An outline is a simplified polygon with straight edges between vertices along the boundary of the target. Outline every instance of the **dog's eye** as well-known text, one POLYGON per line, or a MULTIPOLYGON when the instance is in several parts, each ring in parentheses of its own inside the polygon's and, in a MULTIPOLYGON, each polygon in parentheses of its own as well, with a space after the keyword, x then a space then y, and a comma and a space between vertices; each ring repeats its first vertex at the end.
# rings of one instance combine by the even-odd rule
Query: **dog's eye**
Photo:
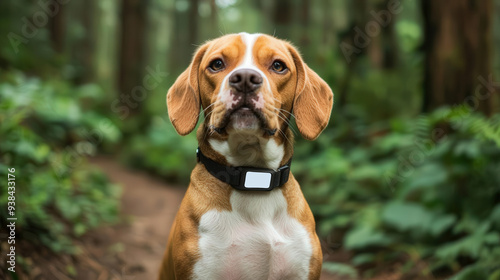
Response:
POLYGON ((224 69, 226 67, 221 59, 216 59, 212 61, 209 66, 210 70, 214 71, 212 72, 217 72, 224 69))
POLYGON ((271 67, 272 70, 278 73, 282 73, 287 69, 286 65, 282 62, 278 60, 274 61, 271 67))

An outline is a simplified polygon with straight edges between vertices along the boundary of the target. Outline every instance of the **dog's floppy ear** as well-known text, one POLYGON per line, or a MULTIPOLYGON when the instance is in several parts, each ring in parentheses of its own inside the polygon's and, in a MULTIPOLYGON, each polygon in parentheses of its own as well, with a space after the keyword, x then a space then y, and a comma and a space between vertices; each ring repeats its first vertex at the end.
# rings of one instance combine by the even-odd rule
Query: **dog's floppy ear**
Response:
POLYGON ((187 135, 195 128, 200 114, 200 96, 198 79, 199 67, 201 61, 209 45, 204 45, 197 50, 190 65, 176 80, 167 93, 167 102, 168 112, 170 120, 177 132, 181 135, 187 135))
POLYGON ((293 109, 297 125, 300 132, 303 137, 308 140, 315 140, 327 125, 329 121, 333 103, 333 94, 328 84, 306 65, 295 48, 289 45, 288 49, 293 58, 297 71, 297 82, 294 100, 293 109))

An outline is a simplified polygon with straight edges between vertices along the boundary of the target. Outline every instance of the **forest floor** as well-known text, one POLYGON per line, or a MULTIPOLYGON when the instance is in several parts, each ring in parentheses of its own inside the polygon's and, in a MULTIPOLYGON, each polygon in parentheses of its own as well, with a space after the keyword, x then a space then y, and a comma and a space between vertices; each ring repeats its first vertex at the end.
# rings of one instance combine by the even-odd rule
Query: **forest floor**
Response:
MULTIPOLYGON (((121 209, 122 223, 102 227, 88 233, 78 240, 82 252, 74 256, 64 255, 56 255, 43 248, 39 248, 24 243, 22 248, 24 252, 30 252, 24 262, 30 269, 29 275, 20 274, 18 279, 56 279, 99 280, 116 279, 131 280, 156 279, 165 248, 170 228, 185 191, 184 187, 171 185, 158 178, 153 177, 147 173, 128 169, 110 158, 104 157, 91 158, 91 164, 102 170, 109 177, 112 182, 122 186, 121 209)), ((344 278, 323 272, 320 280, 340 280, 344 278)), ((394 275, 386 275, 375 279, 399 279, 394 275)))

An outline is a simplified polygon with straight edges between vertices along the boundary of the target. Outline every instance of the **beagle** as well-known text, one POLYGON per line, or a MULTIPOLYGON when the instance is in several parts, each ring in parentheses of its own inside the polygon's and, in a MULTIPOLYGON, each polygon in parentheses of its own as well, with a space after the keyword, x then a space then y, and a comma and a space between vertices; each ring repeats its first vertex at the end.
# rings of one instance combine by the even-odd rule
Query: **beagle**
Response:
POLYGON ((293 153, 293 134, 288 126, 293 112, 300 135, 309 140, 314 140, 328 124, 333 103, 333 93, 327 84, 304 63, 296 49, 289 43, 267 35, 242 33, 226 35, 208 42, 198 49, 189 67, 180 75, 167 94, 168 113, 173 126, 180 135, 186 135, 194 129, 201 113, 206 117, 197 130, 198 148, 198 163, 192 172, 190 184, 173 223, 164 257, 161 265, 159 279, 197 279, 201 280, 240 279, 319 279, 322 265, 322 254, 315 228, 314 218, 297 182, 290 172, 290 165, 293 153))

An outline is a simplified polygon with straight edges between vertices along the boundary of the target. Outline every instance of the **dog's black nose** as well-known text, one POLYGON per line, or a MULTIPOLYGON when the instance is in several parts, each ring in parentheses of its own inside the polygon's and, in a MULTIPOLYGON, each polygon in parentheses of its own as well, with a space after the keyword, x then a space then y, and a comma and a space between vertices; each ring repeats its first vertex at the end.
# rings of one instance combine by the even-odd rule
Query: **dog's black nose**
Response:
POLYGON ((262 76, 258 72, 254 70, 248 69, 240 69, 231 74, 229 78, 229 85, 238 91, 242 93, 250 93, 255 91, 261 87, 263 80, 262 76))

